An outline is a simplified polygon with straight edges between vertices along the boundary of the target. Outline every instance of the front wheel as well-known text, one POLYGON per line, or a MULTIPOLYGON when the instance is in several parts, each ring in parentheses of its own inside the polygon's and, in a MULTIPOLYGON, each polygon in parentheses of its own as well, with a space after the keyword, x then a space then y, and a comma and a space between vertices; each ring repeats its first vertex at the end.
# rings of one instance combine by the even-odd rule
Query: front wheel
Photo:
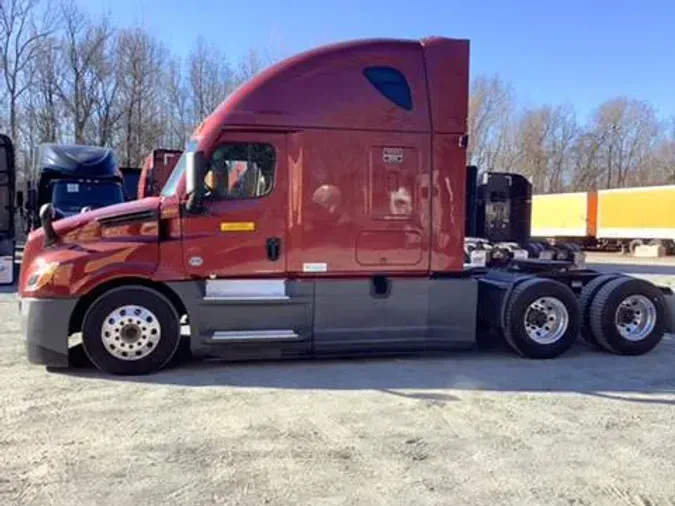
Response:
POLYGON ((91 361, 102 372, 118 375, 139 375, 152 373, 164 367, 175 354, 180 342, 180 328, 179 315, 168 299, 156 291, 142 286, 128 286, 114 289, 100 296, 88 310, 84 318, 82 333, 83 348, 91 361))

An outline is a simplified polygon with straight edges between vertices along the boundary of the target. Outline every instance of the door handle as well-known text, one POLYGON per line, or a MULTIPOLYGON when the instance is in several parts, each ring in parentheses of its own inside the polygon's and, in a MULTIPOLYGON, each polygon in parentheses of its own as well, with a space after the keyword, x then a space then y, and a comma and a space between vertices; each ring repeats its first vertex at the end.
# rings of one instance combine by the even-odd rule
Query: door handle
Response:
POLYGON ((267 239, 266 244, 267 256, 270 261, 275 261, 279 258, 280 254, 280 247, 281 239, 274 237, 267 239))

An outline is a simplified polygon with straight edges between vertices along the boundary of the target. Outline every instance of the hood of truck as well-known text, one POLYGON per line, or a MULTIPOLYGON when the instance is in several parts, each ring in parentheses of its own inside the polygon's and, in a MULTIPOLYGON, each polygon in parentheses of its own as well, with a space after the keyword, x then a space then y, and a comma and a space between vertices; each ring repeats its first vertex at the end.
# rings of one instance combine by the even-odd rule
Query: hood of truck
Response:
MULTIPOLYGON (((152 197, 139 200, 116 204, 68 216, 53 222, 54 229, 59 237, 59 244, 64 245, 75 243, 88 242, 97 240, 105 235, 110 224, 115 223, 119 225, 126 223, 137 223, 141 221, 149 223, 157 221, 160 207, 160 197, 152 197)), ((44 242, 44 231, 41 227, 28 234, 27 242, 44 242)), ((115 233, 119 234, 119 229, 115 229, 115 233)))
POLYGON ((24 251, 19 282, 21 295, 36 295, 25 292, 26 283, 36 270, 45 265, 58 265, 53 283, 43 289, 38 296, 69 296, 78 295, 90 285, 112 277, 127 276, 152 277, 159 261, 160 217, 161 200, 158 196, 135 201, 122 203, 75 215, 55 221, 53 225, 59 240, 54 244, 45 248, 44 243, 45 235, 42 227, 29 234, 24 251))

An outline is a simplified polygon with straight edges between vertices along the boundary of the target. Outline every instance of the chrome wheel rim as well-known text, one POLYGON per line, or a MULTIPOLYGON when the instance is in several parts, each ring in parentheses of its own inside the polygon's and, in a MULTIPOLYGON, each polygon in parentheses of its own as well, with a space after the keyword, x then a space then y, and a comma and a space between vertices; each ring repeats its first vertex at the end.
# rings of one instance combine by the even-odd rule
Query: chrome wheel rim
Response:
POLYGON ((115 358, 126 361, 133 361, 145 358, 154 351, 161 338, 161 327, 157 318, 149 309, 136 305, 125 305, 118 308, 108 314, 104 321, 101 331, 101 339, 107 352, 115 358))
POLYGON ((554 297, 540 297, 529 305, 525 313, 524 322, 525 329, 528 337, 538 344, 545 345, 550 345, 560 340, 567 330, 569 323, 569 314, 567 309, 563 302, 554 297))
POLYGON ((635 342, 642 340, 652 333, 656 325, 657 317, 657 313, 655 305, 650 299, 643 295, 632 295, 625 298, 620 304, 615 313, 615 325, 619 333, 624 339, 635 342))

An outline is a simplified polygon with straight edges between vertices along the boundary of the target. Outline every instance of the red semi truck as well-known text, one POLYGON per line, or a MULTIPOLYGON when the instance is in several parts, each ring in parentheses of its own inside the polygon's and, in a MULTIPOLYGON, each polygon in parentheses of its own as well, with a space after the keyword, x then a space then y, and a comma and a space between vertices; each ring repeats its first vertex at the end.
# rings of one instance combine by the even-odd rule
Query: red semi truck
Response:
POLYGON ((151 196, 157 196, 169 177, 182 152, 180 150, 162 149, 154 149, 145 159, 138 182, 137 197, 138 199, 151 196))
POLYGON ((68 336, 81 332, 85 352, 99 370, 114 374, 147 374, 164 367, 178 349, 182 318, 188 317, 192 355, 236 359, 412 352, 473 347, 484 330, 497 329, 515 351, 530 358, 553 358, 569 350, 579 335, 616 354, 642 354, 652 349, 672 327, 671 291, 628 276, 569 269, 570 262, 519 259, 500 269, 472 268, 464 266, 467 122, 469 83, 469 41, 444 38, 418 40, 365 40, 332 45, 300 54, 267 69, 234 92, 197 128, 160 195, 89 212, 54 222, 48 203, 41 211, 42 226, 28 237, 20 277, 20 305, 29 361, 56 367, 68 367, 68 336))

